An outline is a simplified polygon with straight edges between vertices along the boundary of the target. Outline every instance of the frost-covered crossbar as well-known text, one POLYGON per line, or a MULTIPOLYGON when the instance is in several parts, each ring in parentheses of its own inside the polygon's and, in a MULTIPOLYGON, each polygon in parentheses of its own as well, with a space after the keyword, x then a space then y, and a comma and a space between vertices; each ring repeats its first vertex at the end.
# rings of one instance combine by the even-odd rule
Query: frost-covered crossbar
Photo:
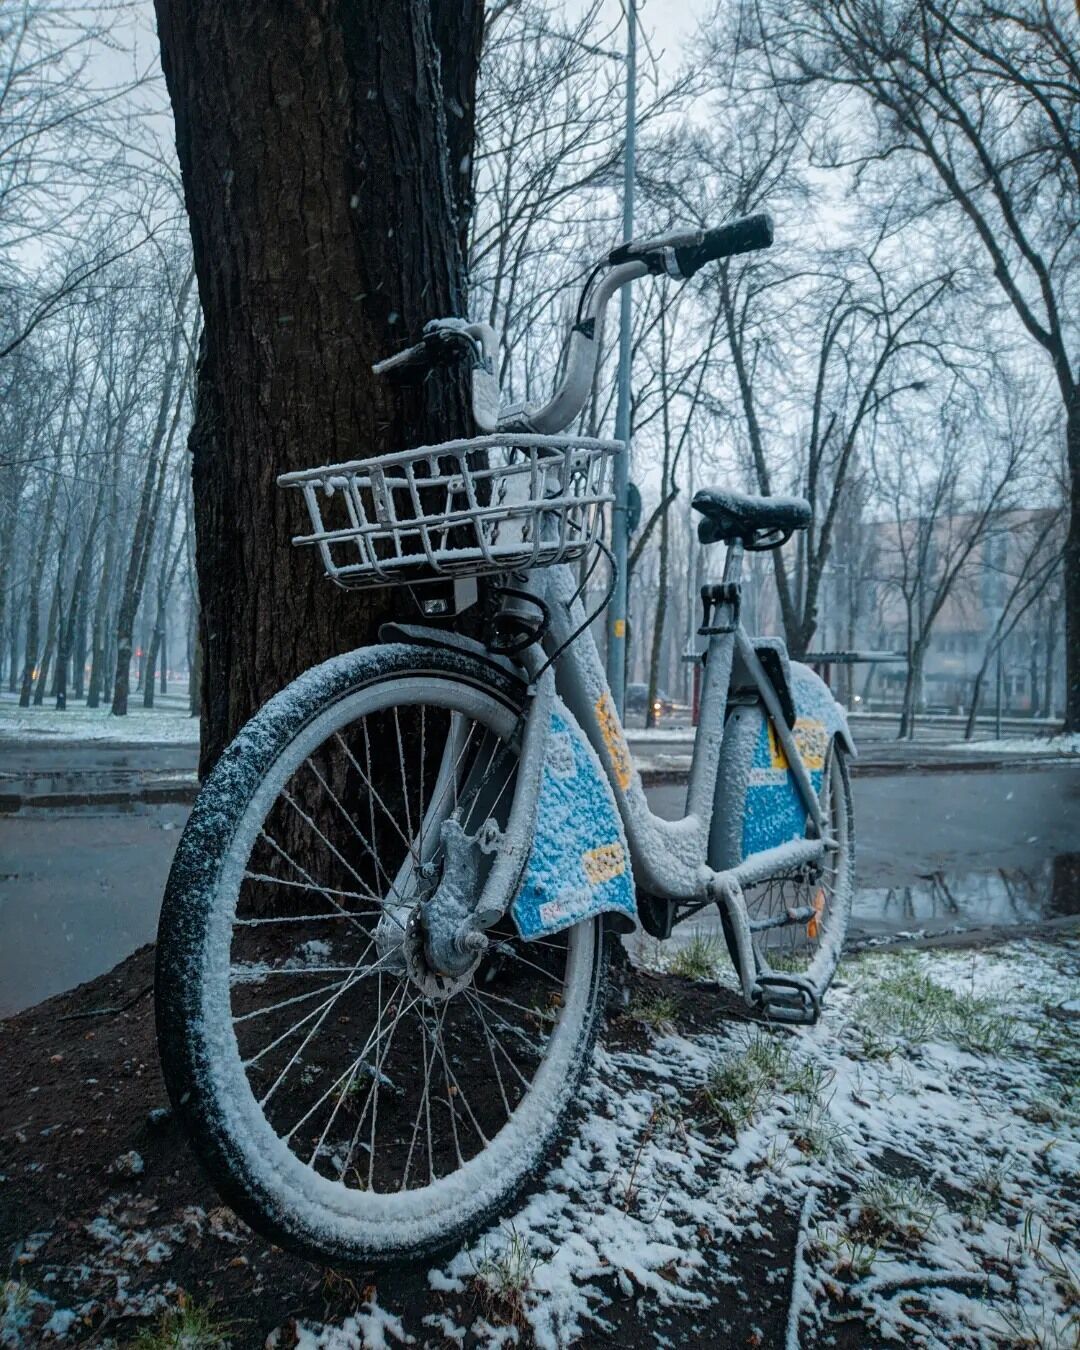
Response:
POLYGON ((327 575, 344 587, 355 588, 417 582, 441 577, 501 573, 571 561, 585 553, 596 541, 602 524, 601 507, 612 500, 608 490, 611 462, 621 443, 584 437, 515 434, 512 441, 501 435, 484 436, 282 475, 278 485, 303 491, 314 532, 293 538, 293 544, 318 545, 327 575))

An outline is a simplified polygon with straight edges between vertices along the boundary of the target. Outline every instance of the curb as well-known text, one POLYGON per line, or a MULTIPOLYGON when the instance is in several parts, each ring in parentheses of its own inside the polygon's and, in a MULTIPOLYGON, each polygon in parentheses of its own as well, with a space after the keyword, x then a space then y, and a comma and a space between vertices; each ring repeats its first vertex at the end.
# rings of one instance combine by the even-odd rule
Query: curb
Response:
MULTIPOLYGON (((29 811, 83 807, 102 807, 140 804, 144 805, 193 804, 199 789, 198 781, 192 777, 131 788, 91 789, 40 794, 0 791, 0 816, 29 811)), ((1080 763, 1078 757, 1039 756, 1021 759, 993 758, 908 761, 852 761, 852 777, 874 777, 897 776, 912 773, 982 773, 1002 770, 1024 772, 1045 770, 1080 763)), ((680 786, 688 782, 689 766, 656 767, 646 764, 638 769, 643 787, 680 786)))
POLYGON ((959 949, 981 948, 1028 940, 1054 941, 1070 939, 1080 935, 1080 916, 1066 915, 1058 917, 1013 925, 985 925, 981 927, 933 933, 924 933, 917 936, 855 939, 845 942, 843 951, 845 959, 851 956, 894 952, 898 950, 959 949))
MULTIPOLYGON (((1067 765, 1080 765, 1080 756, 1039 756, 1028 758, 1003 758, 903 761, 865 761, 857 758, 851 761, 849 767, 853 777, 873 777, 898 776, 910 773, 978 773, 1002 770, 1023 772, 1057 768, 1067 765)), ((654 768, 646 766, 638 770, 645 787, 687 783, 689 775, 689 767, 654 768)))
POLYGON ((0 792, 0 815, 16 813, 23 810, 54 809, 82 806, 106 806, 140 804, 155 805, 193 803, 200 788, 196 780, 152 785, 131 789, 116 788, 97 791, 91 790, 38 794, 26 794, 15 792, 0 792))

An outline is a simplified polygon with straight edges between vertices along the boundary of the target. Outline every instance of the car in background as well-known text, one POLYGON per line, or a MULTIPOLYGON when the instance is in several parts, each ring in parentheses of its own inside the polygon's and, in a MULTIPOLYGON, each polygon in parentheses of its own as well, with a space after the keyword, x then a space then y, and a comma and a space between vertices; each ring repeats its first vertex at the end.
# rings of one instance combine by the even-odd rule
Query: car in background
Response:
MULTIPOLYGON (((625 703, 625 709, 628 714, 644 715, 647 711, 648 697, 648 686, 643 683, 631 683, 626 686, 625 703)), ((675 702, 663 691, 658 689, 654 705, 654 714, 658 716, 675 711, 675 702)))

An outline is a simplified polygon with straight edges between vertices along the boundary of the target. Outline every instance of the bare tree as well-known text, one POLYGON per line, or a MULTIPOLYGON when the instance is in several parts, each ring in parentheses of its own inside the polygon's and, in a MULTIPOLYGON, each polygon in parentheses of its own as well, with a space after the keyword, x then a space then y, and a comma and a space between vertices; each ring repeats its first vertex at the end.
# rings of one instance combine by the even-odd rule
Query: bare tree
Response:
POLYGON ((933 413, 936 434, 908 419, 894 422, 876 439, 872 453, 877 497, 888 513, 889 525, 881 531, 879 559, 885 594, 897 597, 900 603, 907 669, 898 738, 912 739, 921 695, 925 658, 936 621, 988 535, 1007 528, 1008 513, 1015 509, 1031 486, 1026 480, 1032 457, 1032 443, 1017 405, 983 414, 970 399, 950 399, 933 413), (996 419, 998 412, 1011 413, 1005 435, 996 419), (928 434, 933 434, 935 453, 927 456, 923 448, 928 434))
POLYGON ((1080 394, 1075 359, 1074 305, 1068 303, 1080 266, 1075 234, 1080 222, 1080 152, 1075 130, 1080 109, 1080 68, 1073 15, 1052 0, 916 0, 894 7, 861 0, 755 0, 747 9, 750 24, 763 15, 764 41, 778 88, 797 105, 808 95, 824 99, 820 110, 831 119, 820 145, 828 163, 852 166, 863 191, 876 191, 895 221, 923 222, 940 231, 954 222, 965 227, 956 244, 958 259, 974 262, 979 255, 1021 326, 1052 370, 1064 412, 1071 511, 1064 555, 1068 729, 1080 730, 1080 394), (843 104, 854 95, 875 114, 871 122, 843 104))
MULTIPOLYGON (((1000 595, 995 622, 985 642, 983 655, 974 679, 964 734, 966 740, 973 738, 986 675, 991 663, 1031 609, 1037 604, 1060 572, 1062 545, 1060 535, 1061 511, 1045 510, 1002 521, 1005 547, 1003 565, 997 578, 1000 595)), ((1033 705, 1037 697, 1037 680, 1033 677, 1031 681, 1033 705)))
POLYGON ((187 303, 194 278, 193 272, 188 270, 174 299, 174 316, 161 375, 155 424, 146 451, 143 481, 117 617, 117 655, 111 712, 117 716, 126 715, 135 618, 140 604, 164 493, 172 446, 188 399, 187 383, 191 373, 190 356, 185 357, 185 327, 190 321, 187 311, 187 303))
POLYGON ((140 78, 109 84, 96 79, 93 56, 110 45, 110 24, 122 7, 105 1, 93 7, 61 6, 37 0, 10 0, 0 10, 0 363, 53 318, 63 315, 114 262, 141 247, 151 232, 145 212, 146 198, 120 145, 128 141, 128 125, 137 114, 132 96, 144 81, 140 78))

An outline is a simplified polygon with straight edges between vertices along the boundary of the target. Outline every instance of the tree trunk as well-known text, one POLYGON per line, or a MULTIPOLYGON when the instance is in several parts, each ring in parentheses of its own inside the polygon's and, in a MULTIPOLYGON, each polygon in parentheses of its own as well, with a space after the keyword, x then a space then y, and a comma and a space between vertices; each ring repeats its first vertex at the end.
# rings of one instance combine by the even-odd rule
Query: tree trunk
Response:
POLYGON ((205 773, 243 722, 282 685, 320 659, 370 639, 390 601, 349 595, 325 584, 314 556, 292 550, 289 537, 304 527, 302 501, 275 486, 279 473, 412 446, 469 431, 463 379, 438 375, 409 390, 388 386, 372 374, 371 363, 416 337, 429 318, 466 312, 462 225, 476 71, 483 28, 479 0, 357 0, 349 6, 318 0, 252 8, 235 0, 156 0, 163 66, 176 120, 177 143, 205 325, 198 371, 195 421, 190 438, 204 662, 201 771, 205 773))
POLYGON ((142 685, 142 704, 144 708, 153 708, 156 682, 156 664, 163 634, 163 629, 155 627, 147 648, 144 667, 144 677, 142 685))
POLYGON ((190 273, 180 291, 155 426, 148 451, 138 511, 117 616, 117 658, 111 712, 117 716, 127 715, 133 628, 142 593, 164 490, 169 454, 186 398, 186 379, 182 379, 179 394, 173 407, 173 390, 180 359, 180 347, 183 336, 183 314, 191 282, 190 273))
POLYGON ((87 600, 89 590, 88 581, 85 577, 79 596, 75 621, 73 651, 73 694, 78 700, 84 696, 85 673, 87 650, 86 636, 87 600))
POLYGON ((1047 608, 1045 643, 1044 679, 1042 714, 1045 718, 1052 718, 1054 714, 1053 699, 1054 654, 1056 646, 1055 606, 1051 603, 1047 608))
POLYGON ((9 646, 8 683, 8 693, 14 693, 17 687, 18 673, 18 646, 19 628, 18 615, 20 611, 13 609, 10 622, 9 646))
POLYGON ((974 680, 972 689, 971 702, 965 726, 964 735, 965 742, 973 739, 976 727, 976 721, 981 699, 983 687, 992 649, 988 647, 974 680))
POLYGON ((668 578, 669 528, 668 513, 665 512, 661 525, 659 576, 655 615, 650 656, 646 713, 646 727, 656 726, 656 713, 655 708, 659 685, 659 675, 668 600, 668 578))
POLYGON ((166 610, 170 591, 180 560, 187 547, 186 530, 170 559, 168 550, 179 502, 179 497, 173 507, 172 514, 164 540, 156 587, 156 606, 153 632, 148 645, 145 674, 143 685, 143 707, 150 708, 154 707, 155 671, 157 660, 161 655, 161 692, 166 693, 165 658, 166 610))
MULTIPOLYGON (((33 552, 28 586, 26 642, 24 652, 24 661, 19 706, 23 708, 29 707, 40 654, 40 588, 43 577, 47 550, 51 534, 60 480, 59 472, 54 472, 49 486, 41 528, 33 552)), ((59 454, 55 462, 59 466, 59 454)))
POLYGON ((55 587, 51 597, 46 628, 46 644, 34 690, 33 702, 35 706, 42 706, 56 641, 65 549, 62 543, 55 587))
POLYGON ((1065 731, 1080 732, 1080 385, 1074 385, 1067 409, 1066 429, 1069 484, 1070 519, 1063 556, 1065 615, 1065 655, 1066 689, 1065 731))
POLYGON ((110 469, 109 500, 104 551, 101 574, 94 607, 91 631, 91 668, 87 700, 87 708, 97 708, 100 704, 106 683, 107 635, 108 610, 110 601, 118 540, 118 487, 117 482, 120 448, 123 437, 122 430, 116 436, 110 469))
POLYGON ((918 693, 921 684, 925 650, 921 644, 916 644, 909 659, 903 699, 898 739, 914 740, 914 736, 918 693))
POLYGON ((77 631, 83 620, 90 562, 106 494, 106 480, 102 480, 97 492, 92 516, 78 556, 67 613, 60 616, 60 634, 58 648, 56 710, 67 710, 67 668, 70 659, 74 658, 74 683, 76 696, 81 696, 83 679, 81 665, 85 658, 85 652, 79 650, 80 645, 77 641, 77 631))

